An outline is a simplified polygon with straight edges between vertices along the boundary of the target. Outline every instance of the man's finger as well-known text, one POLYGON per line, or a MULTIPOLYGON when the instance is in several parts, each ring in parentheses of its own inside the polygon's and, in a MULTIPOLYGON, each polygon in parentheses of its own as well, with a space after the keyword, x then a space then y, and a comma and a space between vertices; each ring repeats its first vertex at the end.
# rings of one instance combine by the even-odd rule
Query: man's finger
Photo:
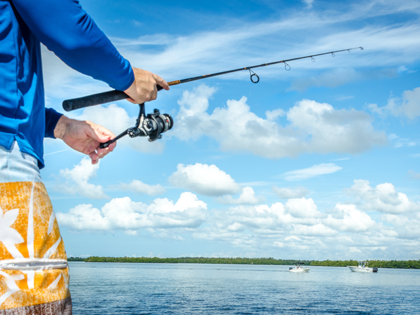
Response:
POLYGON ((155 85, 155 89, 152 91, 151 95, 150 100, 156 100, 157 96, 157 90, 155 85))
POLYGON ((104 157, 115 149, 116 145, 116 142, 115 142, 111 144, 106 148, 101 149, 98 146, 97 153, 100 159, 104 157))
POLYGON ((156 81, 163 89, 167 90, 171 89, 170 88, 168 84, 164 79, 159 76, 155 74, 154 73, 154 77, 156 81))
POLYGON ((91 126, 90 124, 86 131, 88 136, 89 137, 94 140, 99 141, 97 142, 102 143, 106 142, 115 137, 115 135, 110 131, 103 127, 98 125, 92 124, 91 126))
POLYGON ((108 138, 110 137, 105 136, 102 134, 96 131, 92 126, 88 125, 85 129, 85 131, 88 137, 94 140, 95 140, 100 143, 108 141, 108 138))
POLYGON ((90 160, 91 158, 92 164, 97 164, 99 160, 99 158, 98 154, 94 151, 93 153, 92 151, 89 155, 90 160))

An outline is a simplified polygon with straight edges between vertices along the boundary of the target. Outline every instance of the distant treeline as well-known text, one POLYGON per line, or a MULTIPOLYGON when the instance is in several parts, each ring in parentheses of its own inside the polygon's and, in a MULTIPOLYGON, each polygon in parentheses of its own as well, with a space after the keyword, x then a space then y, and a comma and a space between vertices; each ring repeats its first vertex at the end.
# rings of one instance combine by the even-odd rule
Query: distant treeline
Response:
POLYGON ((216 258, 194 257, 167 258, 147 257, 102 257, 92 256, 94 257, 83 258, 77 257, 73 258, 73 257, 68 258, 69 261, 101 262, 109 262, 132 263, 190 263, 213 264, 245 264, 268 265, 293 265, 298 262, 302 262, 309 265, 311 261, 303 260, 285 260, 281 259, 277 260, 273 258, 216 258))
MULTIPOLYGON (((267 265, 294 265, 299 262, 313 266, 333 266, 338 267, 357 266, 359 261, 353 260, 336 261, 332 260, 318 261, 286 259, 262 258, 216 258, 194 257, 167 258, 149 257, 101 257, 93 256, 88 258, 74 257, 68 258, 68 261, 101 262, 128 263, 190 263, 213 264, 244 264, 267 265)), ((399 261, 395 260, 386 261, 382 260, 368 260, 368 267, 387 268, 420 269, 420 260, 399 261)))
MULTIPOLYGON (((390 260, 367 260, 368 265, 369 267, 384 268, 392 268, 413 269, 420 269, 420 260, 410 260, 406 261, 390 260)), ((311 261, 311 265, 316 266, 335 266, 339 267, 352 266, 357 266, 359 262, 354 260, 342 261, 338 261, 326 260, 324 261, 311 261)))

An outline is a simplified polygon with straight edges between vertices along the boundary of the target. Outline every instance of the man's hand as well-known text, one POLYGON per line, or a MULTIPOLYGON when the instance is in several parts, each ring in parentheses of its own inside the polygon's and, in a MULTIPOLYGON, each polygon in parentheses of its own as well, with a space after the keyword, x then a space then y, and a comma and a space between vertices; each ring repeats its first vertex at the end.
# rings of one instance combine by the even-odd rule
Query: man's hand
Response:
POLYGON ((61 139, 70 147, 75 150, 83 153, 89 155, 92 161, 92 165, 98 163, 99 159, 102 158, 110 152, 112 152, 116 145, 116 141, 103 150, 99 148, 100 143, 108 141, 114 138, 115 136, 111 131, 101 126, 88 121, 80 121, 68 118, 63 115, 59 120, 54 131, 54 137, 61 139))
POLYGON ((157 75, 152 73, 148 71, 137 68, 133 68, 135 79, 131 86, 126 90, 124 92, 131 97, 127 100, 131 102, 137 104, 141 104, 153 100, 157 99, 157 85, 160 85, 164 90, 169 90, 169 86, 167 82, 157 75))

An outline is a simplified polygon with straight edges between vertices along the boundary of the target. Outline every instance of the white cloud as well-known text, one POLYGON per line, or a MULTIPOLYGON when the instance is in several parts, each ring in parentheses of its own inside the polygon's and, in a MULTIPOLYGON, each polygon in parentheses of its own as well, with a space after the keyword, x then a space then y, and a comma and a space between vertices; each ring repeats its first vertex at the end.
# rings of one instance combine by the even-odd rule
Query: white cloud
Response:
POLYGON ((420 87, 411 90, 407 90, 403 92, 402 98, 389 98, 387 106, 380 107, 376 104, 371 104, 368 106, 371 111, 379 115, 384 116, 390 114, 397 117, 404 116, 412 120, 420 117, 420 87))
POLYGON ((400 192, 396 192, 395 187, 390 183, 386 183, 380 184, 375 187, 371 187, 368 180, 354 180, 354 185, 350 187, 352 188, 345 190, 362 202, 362 208, 367 211, 373 211, 371 210, 392 214, 399 214, 414 211, 420 211, 420 202, 416 202, 410 201, 406 194, 400 192))
POLYGON ((275 194, 280 198, 286 199, 301 198, 307 196, 310 192, 307 188, 300 186, 293 188, 281 188, 274 186, 273 185, 272 189, 275 194))
POLYGON ((256 229, 277 230, 282 229, 283 225, 294 222, 294 218, 286 212, 283 204, 280 203, 276 203, 270 206, 268 205, 245 206, 230 207, 227 219, 223 212, 221 218, 223 218, 220 224, 230 226, 235 223, 241 224, 243 226, 250 229, 256 229))
POLYGON ((283 242, 280 242, 276 241, 278 242, 274 242, 274 246, 278 247, 283 248, 286 246, 283 242))
POLYGON ((294 225, 293 228, 293 232, 291 232, 298 235, 311 236, 333 236, 338 234, 339 233, 335 230, 323 224, 320 223, 315 225, 310 226, 304 225, 294 225))
POLYGON ((359 232, 363 231, 367 231, 375 225, 375 221, 372 220, 368 214, 357 209, 355 205, 351 205, 337 204, 334 210, 335 211, 334 215, 330 215, 323 221, 325 225, 329 226, 338 231, 359 232))
POLYGON ((177 228, 197 228, 205 221, 207 206, 204 202, 199 200, 196 195, 188 192, 183 192, 176 203, 165 198, 161 199, 156 199, 149 205, 139 202, 134 202, 128 197, 113 199, 102 207, 100 210, 89 204, 80 205, 70 209, 68 213, 58 213, 57 216, 60 225, 69 227, 72 230, 79 231, 84 230, 103 231, 122 230, 131 233, 139 229, 152 228, 160 229, 177 228))
POLYGON ((265 201, 265 197, 263 196, 256 196, 254 191, 251 187, 247 186, 242 189, 242 192, 238 199, 236 199, 229 195, 217 198, 218 202, 223 204, 240 205, 252 205, 259 204, 265 201))
POLYGON ((174 186, 184 188, 203 195, 212 196, 220 196, 228 194, 235 194, 241 191, 241 186, 234 181, 230 175, 221 170, 215 165, 209 165, 197 163, 194 165, 188 165, 178 164, 176 172, 172 174, 169 178, 170 183, 174 186))
POLYGON ((279 117, 285 116, 286 113, 285 112, 283 109, 277 109, 270 111, 271 110, 266 111, 265 114, 268 121, 273 121, 277 119, 279 117))
POLYGON ((182 194, 176 203, 167 199, 155 199, 150 205, 133 201, 129 198, 115 198, 99 209, 87 204, 75 207, 67 213, 58 213, 57 217, 61 226, 68 226, 71 231, 122 231, 128 235, 137 235, 182 241, 192 238, 208 241, 217 241, 231 244, 234 248, 240 248, 261 255, 265 253, 276 253, 279 248, 285 255, 305 255, 313 258, 327 255, 337 257, 353 258, 351 254, 358 253, 372 257, 382 251, 396 255, 420 246, 420 233, 418 228, 420 220, 420 211, 403 214, 382 214, 382 222, 377 223, 366 213, 353 204, 336 204, 335 208, 327 214, 319 211, 313 199, 299 198, 290 199, 283 203, 232 206, 227 209, 217 209, 207 210, 207 205, 191 193, 187 192, 182 194))
POLYGON ((420 222, 420 215, 415 216, 411 215, 405 215, 383 214, 382 219, 395 227, 395 231, 398 237, 404 239, 420 239, 420 228, 419 230, 420 222))
POLYGON ((191 92, 185 91, 179 103, 180 109, 176 118, 177 128, 171 134, 183 140, 196 140, 204 135, 208 136, 217 140, 224 151, 243 152, 250 152, 256 155, 271 158, 291 157, 306 153, 358 153, 368 150, 374 146, 386 143, 386 137, 384 133, 373 130, 370 116, 364 112, 353 110, 335 110, 331 105, 308 100, 303 100, 299 102, 286 113, 289 124, 284 126, 271 120, 261 118, 251 111, 245 96, 238 100, 228 100, 226 108, 216 108, 210 115, 207 111, 210 102, 208 100, 216 90, 203 84, 196 88, 191 92))
POLYGON ((303 169, 292 171, 287 172, 283 174, 284 178, 285 179, 289 181, 295 181, 307 179, 318 176, 328 174, 334 173, 342 169, 342 168, 332 163, 324 163, 322 164, 314 165, 314 166, 304 169, 303 169))
POLYGON ((212 218, 214 226, 217 227, 217 233, 240 231, 247 229, 257 234, 283 233, 292 230, 295 225, 306 225, 311 226, 320 223, 319 219, 315 218, 320 215, 312 199, 303 199, 290 200, 284 205, 278 202, 271 205, 243 205, 232 207, 228 210, 214 210, 212 218))
POLYGON ((149 185, 142 182, 138 180, 134 180, 128 184, 124 183, 121 184, 112 188, 125 191, 132 191, 138 193, 146 194, 150 196, 162 194, 166 192, 166 191, 160 184, 154 185, 149 185))
POLYGON ((99 168, 99 163, 93 166, 89 158, 83 158, 79 164, 74 166, 74 168, 70 170, 68 169, 60 170, 59 174, 61 178, 66 179, 66 184, 58 184, 55 189, 65 193, 74 195, 79 194, 79 195, 94 199, 106 199, 110 198, 104 193, 102 186, 88 183, 90 179, 96 176, 97 171, 99 168))
MULTIPOLYGON (((330 9, 327 20, 323 12, 306 11, 292 12, 289 18, 284 18, 276 21, 250 24, 249 21, 238 22, 235 27, 225 27, 219 32, 199 32, 172 38, 164 34, 147 35, 137 39, 113 39, 116 45, 129 60, 147 60, 148 69, 165 77, 179 78, 179 73, 184 73, 185 77, 214 72, 214 68, 223 69, 230 69, 233 63, 240 66, 278 60, 278 51, 282 51, 283 59, 300 56, 304 50, 307 54, 349 47, 364 46, 368 49, 358 56, 347 54, 342 60, 338 57, 327 62, 299 63, 299 68, 334 69, 349 63, 362 66, 399 66, 418 59, 417 52, 420 44, 416 37, 420 30, 420 25, 407 23, 383 26, 379 23, 371 27, 359 28, 361 19, 416 10, 420 7, 413 1, 405 3, 371 1, 362 5, 349 5, 343 13, 330 9), (142 48, 148 41, 152 45, 161 45, 158 50, 150 52, 142 48), (344 22, 352 22, 356 27, 342 27, 344 22), (310 34, 301 30, 312 29, 310 34), (253 45, 256 39, 260 45, 253 45), (242 60, 243 64, 238 64, 238 60, 242 60), (339 23, 341 27, 333 27, 339 23), (400 46, 405 48, 402 52, 400 46), (385 56, 377 53, 382 52, 385 56)), ((279 72, 275 66, 263 70, 272 76, 279 72)), ((307 0, 309 6, 312 0, 307 0)))
POLYGON ((298 199, 289 199, 286 203, 285 205, 287 212, 297 218, 315 218, 320 216, 320 213, 317 209, 317 207, 315 203, 312 198, 307 199, 305 198, 300 198, 298 199))

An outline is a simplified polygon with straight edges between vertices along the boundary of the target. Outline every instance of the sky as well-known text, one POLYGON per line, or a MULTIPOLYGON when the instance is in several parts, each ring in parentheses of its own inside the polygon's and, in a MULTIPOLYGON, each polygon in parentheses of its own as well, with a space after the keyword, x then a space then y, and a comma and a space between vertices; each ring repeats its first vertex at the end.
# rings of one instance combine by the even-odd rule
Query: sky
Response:
MULTIPOLYGON (((46 166, 41 172, 60 225, 68 256, 193 257, 272 257, 278 259, 401 259, 420 259, 420 54, 420 3, 416 1, 281 1, 262 0, 200 1, 81 0, 82 5, 121 53, 133 66, 151 71, 170 81, 264 63, 360 46, 364 49, 290 62, 291 70, 286 72, 283 64, 253 70, 261 77, 258 85, 249 81, 249 73, 245 71, 171 87, 170 91, 160 91, 157 100, 146 104, 146 113, 156 108, 174 117, 174 128, 164 134, 161 140, 150 143, 145 138, 121 139, 114 152, 93 167, 87 157, 70 149, 60 140, 46 139, 44 143, 46 166)), ((51 52, 43 48, 43 64, 47 106, 62 112, 61 104, 63 100, 110 90, 107 85, 72 70, 51 52)), ((134 125, 138 108, 125 100, 67 113, 67 117, 92 121, 108 128, 117 134, 134 125)))

